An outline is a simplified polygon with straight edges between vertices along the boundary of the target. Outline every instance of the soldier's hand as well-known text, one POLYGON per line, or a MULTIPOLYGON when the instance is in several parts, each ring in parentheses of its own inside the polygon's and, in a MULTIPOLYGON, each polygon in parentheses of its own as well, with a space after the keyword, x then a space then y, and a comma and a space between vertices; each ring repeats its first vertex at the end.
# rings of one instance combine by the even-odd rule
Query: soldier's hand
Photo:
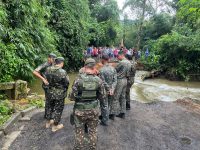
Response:
POLYGON ((43 81, 45 85, 49 85, 49 82, 45 79, 43 79, 43 81))
POLYGON ((112 89, 110 89, 109 93, 110 95, 114 95, 114 90, 112 89))

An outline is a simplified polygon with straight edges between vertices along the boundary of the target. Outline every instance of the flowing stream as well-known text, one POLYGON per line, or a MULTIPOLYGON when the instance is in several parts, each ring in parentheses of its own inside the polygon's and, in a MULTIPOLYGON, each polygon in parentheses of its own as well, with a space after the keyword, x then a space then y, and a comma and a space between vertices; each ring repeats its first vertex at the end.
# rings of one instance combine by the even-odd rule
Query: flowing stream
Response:
POLYGON ((135 82, 132 88, 131 89, 131 99, 134 100, 136 100, 145 103, 156 101, 174 101, 181 98, 188 97, 195 99, 199 99, 200 101, 200 82, 194 82, 174 81, 170 81, 166 79, 161 79, 157 78, 153 79, 149 79, 144 81, 141 80, 141 75, 146 73, 144 72, 146 71, 137 71, 135 79, 135 82))
MULTIPOLYGON (((149 79, 144 81, 141 80, 141 75, 146 73, 144 72, 146 71, 137 71, 135 79, 135 82, 131 89, 131 100, 134 100, 139 101, 145 103, 156 101, 174 101, 180 98, 187 97, 200 100, 200 82, 194 82, 174 81, 170 81, 166 79, 161 79, 157 78, 153 79, 149 79)), ((30 90, 31 88, 31 93, 36 93, 40 95, 44 94, 43 90, 41 86, 41 81, 37 78, 34 82, 29 85, 30 90)), ((71 86, 73 82, 76 77, 77 73, 69 73, 70 82, 70 86, 68 91, 71 91, 71 86)))

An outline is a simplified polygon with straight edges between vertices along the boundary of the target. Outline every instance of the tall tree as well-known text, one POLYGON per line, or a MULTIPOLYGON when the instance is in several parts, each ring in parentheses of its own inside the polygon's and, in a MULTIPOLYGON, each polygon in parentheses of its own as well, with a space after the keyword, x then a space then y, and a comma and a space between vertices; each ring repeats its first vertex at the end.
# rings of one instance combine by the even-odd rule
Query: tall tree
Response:
POLYGON ((90 5, 94 7, 91 7, 92 17, 92 25, 90 29, 90 32, 93 36, 91 42, 91 44, 100 45, 102 46, 109 45, 113 44, 117 37, 119 24, 119 9, 116 1, 114 0, 100 0, 95 2, 96 2, 94 6, 94 1, 93 1, 90 1, 90 5))
POLYGON ((140 49, 141 45, 141 40, 143 32, 143 27, 145 20, 152 16, 157 14, 158 12, 159 14, 159 10, 163 12, 166 11, 170 11, 170 7, 168 7, 169 5, 168 0, 134 0, 126 0, 124 5, 123 8, 125 11, 125 8, 129 7, 131 10, 134 17, 137 21, 137 25, 136 23, 138 29, 137 34, 137 43, 136 45, 137 49, 140 49))
POLYGON ((51 13, 51 17, 49 23, 48 23, 51 30, 55 32, 57 35, 57 41, 58 45, 57 48, 60 53, 66 58, 67 64, 66 68, 69 69, 73 69, 77 70, 81 65, 82 61, 83 51, 87 45, 89 41, 88 29, 89 27, 90 13, 89 9, 88 0, 67 0, 69 1, 63 0, 58 1, 56 0, 48 0, 46 4, 50 9, 51 13))
POLYGON ((132 11, 133 12, 138 16, 134 16, 138 19, 138 23, 137 26, 138 24, 137 40, 137 46, 136 46, 139 51, 140 47, 141 41, 141 36, 143 29, 143 27, 145 16, 150 8, 151 8, 150 5, 147 4, 147 0, 126 0, 123 8, 125 9, 126 7, 130 7, 132 11))

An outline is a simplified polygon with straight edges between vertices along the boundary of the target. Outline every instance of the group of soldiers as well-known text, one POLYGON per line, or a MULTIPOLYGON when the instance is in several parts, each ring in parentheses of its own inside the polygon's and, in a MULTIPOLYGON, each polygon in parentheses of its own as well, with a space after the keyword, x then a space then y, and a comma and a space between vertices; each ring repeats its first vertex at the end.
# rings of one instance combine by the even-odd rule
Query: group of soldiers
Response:
MULTIPOLYGON (((123 52, 119 52, 117 60, 110 60, 108 55, 103 55, 101 61, 102 65, 99 69, 95 60, 91 58, 87 58, 85 61, 85 66, 79 70, 79 73, 72 86, 72 90, 69 96, 69 100, 75 101, 73 111, 70 120, 73 125, 75 125, 75 139, 74 150, 82 150, 86 149, 95 150, 97 146, 97 128, 100 119, 100 124, 104 126, 108 126, 109 118, 114 121, 116 116, 125 119, 126 110, 130 110, 130 88, 134 82, 135 70, 135 63, 129 55, 125 56, 123 52)), ((42 65, 35 69, 33 73, 43 81, 43 86, 45 93, 46 98, 45 113, 45 117, 47 120, 46 124, 46 128, 49 128, 52 124, 52 131, 54 132, 62 128, 63 128, 63 124, 59 124, 64 106, 64 101, 68 88, 69 82, 69 78, 66 72, 62 68, 64 64, 64 59, 61 57, 56 58, 55 54, 49 54, 48 62, 42 65), (40 73, 43 68, 45 72, 44 74, 40 73)))

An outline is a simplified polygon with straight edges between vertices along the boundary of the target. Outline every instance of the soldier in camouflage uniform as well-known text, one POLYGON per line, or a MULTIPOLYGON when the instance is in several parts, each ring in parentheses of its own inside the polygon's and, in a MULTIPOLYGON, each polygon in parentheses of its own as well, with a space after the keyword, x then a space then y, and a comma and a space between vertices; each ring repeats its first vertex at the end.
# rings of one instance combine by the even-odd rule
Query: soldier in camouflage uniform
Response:
POLYGON ((127 79, 127 83, 126 96, 126 109, 129 110, 130 110, 131 106, 130 108, 130 90, 132 86, 134 83, 135 71, 136 73, 135 61, 133 60, 131 55, 126 55, 127 60, 129 60, 131 64, 131 67, 129 75, 127 79))
POLYGON ((96 150, 97 136, 97 131, 98 119, 99 115, 98 100, 101 100, 105 98, 104 93, 105 95, 105 89, 104 89, 102 80, 97 76, 95 74, 91 73, 94 68, 95 64, 95 60, 91 58, 90 58, 86 60, 85 65, 85 72, 79 75, 75 81, 72 88, 72 92, 70 95, 70 100, 74 100, 75 101, 74 108, 74 112, 75 134, 75 142, 74 149, 77 150, 96 150), (88 133, 85 133, 85 124, 87 125, 88 129, 88 133))
POLYGON ((47 109, 46 113, 46 117, 47 121, 46 126, 47 128, 51 126, 49 125, 53 125, 52 130, 54 132, 62 128, 63 128, 63 124, 59 124, 64 107, 64 102, 66 95, 69 83, 69 78, 65 70, 62 69, 62 68, 64 64, 64 59, 63 57, 59 57, 54 61, 56 62, 55 66, 50 66, 52 67, 47 68, 46 74, 45 74, 47 79, 49 83, 49 87, 47 91, 47 98, 49 102, 49 109, 47 109))
POLYGON ((110 66, 108 62, 109 60, 109 56, 107 55, 103 55, 102 58, 102 62, 103 66, 100 70, 100 71, 99 75, 103 82, 105 89, 107 93, 106 94, 106 99, 102 101, 101 101, 100 105, 101 109, 101 117, 102 115, 101 124, 103 125, 107 125, 107 123, 109 115, 110 113, 110 119, 114 118, 113 117, 112 112, 113 106, 113 97, 114 93, 117 83, 117 74, 115 68, 114 69, 111 65, 110 66))
POLYGON ((120 51, 118 55, 119 62, 116 67, 117 75, 117 84, 114 95, 113 102, 113 110, 112 114, 114 115, 118 114, 117 117, 125 118, 126 108, 126 92, 127 82, 127 78, 129 75, 130 66, 130 62, 126 59, 122 51, 120 51))
POLYGON ((46 92, 47 92, 49 82, 48 84, 48 81, 46 80, 45 73, 47 68, 53 65, 54 65, 55 60, 56 56, 55 54, 51 53, 50 53, 48 57, 47 62, 44 63, 37 67, 33 72, 33 74, 43 81, 42 87, 43 87, 45 94, 45 100, 46 98, 45 105, 45 113, 44 118, 46 118, 46 112, 49 107, 49 105, 46 92))

